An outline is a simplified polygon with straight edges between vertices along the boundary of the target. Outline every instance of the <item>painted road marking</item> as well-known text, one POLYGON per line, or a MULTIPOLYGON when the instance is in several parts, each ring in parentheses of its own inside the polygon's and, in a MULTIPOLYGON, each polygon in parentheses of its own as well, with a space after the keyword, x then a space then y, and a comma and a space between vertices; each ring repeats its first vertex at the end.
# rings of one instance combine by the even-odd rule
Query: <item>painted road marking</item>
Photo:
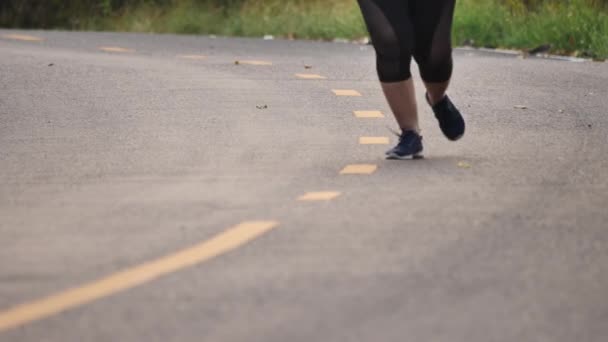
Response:
POLYGON ((354 111, 354 115, 358 118, 384 118, 384 114, 382 112, 378 111, 354 111))
POLYGON ((207 56, 203 55, 179 55, 176 57, 186 59, 198 60, 202 60, 207 58, 207 56))
POLYGON ((351 165, 347 165, 344 169, 341 170, 340 174, 344 175, 355 174, 370 174, 374 173, 377 169, 377 165, 369 164, 355 164, 351 165))
POLYGON ((340 196, 340 192, 324 191, 326 192, 309 192, 303 195, 298 198, 299 201, 328 201, 334 199, 339 196, 340 196))
POLYGON ((45 40, 42 38, 28 35, 14 34, 5 34, 1 37, 8 39, 26 41, 30 41, 39 42, 45 40))
POLYGON ((205 261, 235 249, 277 227, 279 222, 271 221, 253 221, 251 222, 244 222, 219 234, 212 238, 194 246, 150 262, 124 270, 104 278, 43 299, 34 301, 20 305, 0 313, 0 331, 12 328, 56 314, 69 309, 89 303, 101 298, 144 284, 162 276, 205 261))
POLYGON ((332 92, 337 96, 363 96, 359 92, 355 90, 341 89, 333 89, 332 92))
POLYGON ((386 145, 390 143, 389 138, 387 137, 360 137, 359 140, 359 144, 366 145, 386 145))
POLYGON ((107 52, 127 53, 131 53, 136 51, 135 50, 126 48, 111 46, 102 46, 98 49, 107 52))
POLYGON ((326 77, 316 74, 296 74, 294 75, 298 78, 305 79, 326 79, 326 77))
POLYGON ((235 61, 235 64, 257 65, 262 66, 268 66, 272 65, 272 62, 268 61, 254 60, 237 60, 239 61, 235 61))

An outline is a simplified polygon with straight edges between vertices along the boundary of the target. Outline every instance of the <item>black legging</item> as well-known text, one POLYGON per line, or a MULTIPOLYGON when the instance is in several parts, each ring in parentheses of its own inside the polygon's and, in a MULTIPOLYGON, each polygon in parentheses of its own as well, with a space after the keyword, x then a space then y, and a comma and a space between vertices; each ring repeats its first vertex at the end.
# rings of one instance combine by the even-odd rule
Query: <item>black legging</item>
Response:
POLYGON ((444 82, 450 79, 453 67, 452 61, 451 34, 451 29, 455 0, 358 0, 377 55, 377 70, 381 82, 397 82, 406 80, 411 77, 410 66, 412 54, 418 64, 422 80, 429 82, 444 82))

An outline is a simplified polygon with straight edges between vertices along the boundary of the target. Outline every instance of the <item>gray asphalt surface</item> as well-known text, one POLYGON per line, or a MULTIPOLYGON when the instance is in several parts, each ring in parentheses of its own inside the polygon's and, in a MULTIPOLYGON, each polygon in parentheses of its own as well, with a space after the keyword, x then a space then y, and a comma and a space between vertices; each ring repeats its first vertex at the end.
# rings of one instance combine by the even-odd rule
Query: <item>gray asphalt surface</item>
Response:
POLYGON ((195 244, 245 220, 270 219, 279 221, 281 227, 233 252, 119 294, 1 333, 0 341, 387 341, 482 342, 501 341, 602 342, 608 339, 608 64, 525 59, 463 50, 455 52, 456 69, 450 94, 468 119, 468 134, 457 144, 444 139, 418 91, 426 160, 407 162, 383 161, 385 146, 357 144, 359 136, 388 136, 394 124, 376 81, 373 52, 370 46, 314 42, 109 33, 79 33, 0 30, 0 35, 20 33, 45 38, 41 43, 0 39, 0 310, 67 289, 195 244), (343 193, 337 199, 320 204, 295 201, 301 193, 329 189, 343 193), (338 175, 345 164, 377 163, 377 172, 366 176, 338 175), (365 120, 354 118, 352 110, 377 110, 386 112, 385 119, 365 120), (331 88, 360 90, 362 97, 335 97, 331 88), (234 60, 272 60, 273 66, 234 65, 234 60), (298 80, 293 75, 304 71, 324 75, 326 80, 298 80), (130 53, 103 53, 98 46, 118 46, 136 50, 130 53), (175 57, 182 54, 205 54, 206 60, 186 60, 175 57))

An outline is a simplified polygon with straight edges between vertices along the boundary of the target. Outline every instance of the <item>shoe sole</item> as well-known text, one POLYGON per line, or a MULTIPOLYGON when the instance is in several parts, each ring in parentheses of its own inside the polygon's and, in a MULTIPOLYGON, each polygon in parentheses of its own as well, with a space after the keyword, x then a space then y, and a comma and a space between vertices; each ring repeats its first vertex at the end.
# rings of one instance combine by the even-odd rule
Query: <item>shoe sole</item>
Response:
POLYGON ((394 154, 388 154, 386 158, 388 160, 411 160, 424 159, 424 157, 422 153, 418 153, 411 155, 401 156, 394 154))
POLYGON ((447 139, 451 141, 457 141, 461 139, 464 135, 464 133, 462 134, 457 136, 453 138, 446 136, 447 139))

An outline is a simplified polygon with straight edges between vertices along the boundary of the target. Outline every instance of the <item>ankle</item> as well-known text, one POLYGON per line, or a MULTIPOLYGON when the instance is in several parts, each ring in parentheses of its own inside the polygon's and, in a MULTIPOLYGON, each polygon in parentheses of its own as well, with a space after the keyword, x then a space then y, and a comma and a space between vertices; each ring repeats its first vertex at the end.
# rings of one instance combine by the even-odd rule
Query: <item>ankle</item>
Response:
POLYGON ((413 132, 417 134, 421 133, 420 132, 420 129, 417 127, 401 127, 401 133, 404 134, 409 132, 413 132))
POLYGON ((434 94, 427 92, 426 95, 426 99, 428 103, 430 106, 434 106, 438 103, 442 101, 446 96, 446 93, 444 92, 440 94, 434 94))

